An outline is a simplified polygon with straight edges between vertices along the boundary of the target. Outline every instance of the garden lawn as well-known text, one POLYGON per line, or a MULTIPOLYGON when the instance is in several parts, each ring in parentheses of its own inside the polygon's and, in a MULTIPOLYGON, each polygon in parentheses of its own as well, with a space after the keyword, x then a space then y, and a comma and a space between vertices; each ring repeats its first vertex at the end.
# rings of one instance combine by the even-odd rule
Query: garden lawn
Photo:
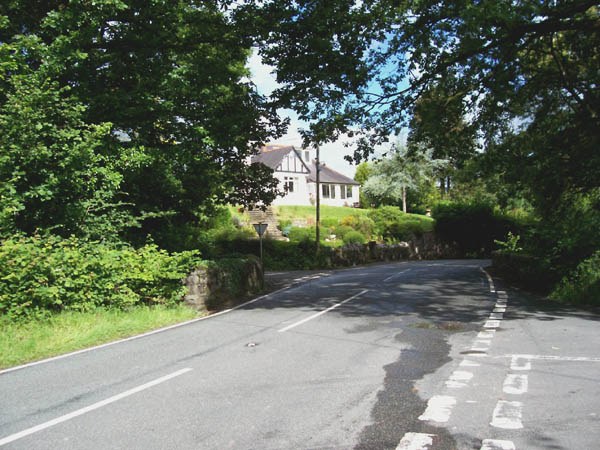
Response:
MULTIPOLYGON (((316 216, 316 206, 287 205, 274 207, 275 213, 278 219, 287 219, 291 220, 296 219, 306 219, 310 218, 314 219, 316 216)), ((340 220, 351 215, 366 215, 369 210, 365 209, 346 207, 338 207, 326 205, 320 205, 320 216, 321 220, 326 219, 333 219, 340 220)))
POLYGON ((66 312, 54 315, 47 319, 36 319, 25 322, 12 322, 6 317, 0 318, 0 369, 22 364, 131 336, 198 317, 198 312, 185 305, 167 307, 157 306, 153 307, 141 306, 133 307, 127 311, 98 309, 92 312, 66 312))

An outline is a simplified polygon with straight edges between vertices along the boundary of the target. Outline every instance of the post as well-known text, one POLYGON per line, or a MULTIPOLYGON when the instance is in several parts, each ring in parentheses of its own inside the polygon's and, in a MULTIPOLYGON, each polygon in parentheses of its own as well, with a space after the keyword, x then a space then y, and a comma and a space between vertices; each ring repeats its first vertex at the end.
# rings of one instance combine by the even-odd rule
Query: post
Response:
POLYGON ((320 243, 320 160, 319 147, 317 144, 316 149, 316 249, 319 253, 320 243))

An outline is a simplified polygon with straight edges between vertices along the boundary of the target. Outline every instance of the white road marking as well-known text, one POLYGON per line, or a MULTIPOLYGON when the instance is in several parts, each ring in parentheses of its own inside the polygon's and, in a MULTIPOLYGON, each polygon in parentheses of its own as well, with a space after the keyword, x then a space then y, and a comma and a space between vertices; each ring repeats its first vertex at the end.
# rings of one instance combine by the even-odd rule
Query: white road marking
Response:
POLYGON ((523 427, 521 419, 522 417, 522 403, 517 401, 505 401, 502 400, 498 401, 493 413, 493 417, 491 423, 489 424, 497 428, 508 429, 522 429, 523 427))
POLYGON ((427 407, 424 413, 419 418, 419 420, 426 421, 432 421, 440 423, 444 423, 448 421, 452 410, 456 403, 456 397, 439 395, 429 399, 427 407))
POLYGON ((92 411, 107 405, 164 382, 188 372, 192 370, 191 368, 185 368, 170 374, 131 389, 106 399, 57 418, 0 439, 0 446, 2 446, 27 436, 64 422, 92 411))
POLYGON ((492 320, 502 320, 504 316, 503 313, 491 312, 489 318, 492 320))
POLYGON ((285 332, 307 322, 328 312, 356 298, 369 291, 366 289, 359 293, 328 308, 318 313, 312 315, 306 318, 292 324, 277 331, 285 332))
POLYGON ((507 295, 506 291, 500 290, 498 290, 497 293, 499 296, 503 295, 507 295))
POLYGON ((505 306, 498 306, 498 304, 497 303, 494 309, 493 308, 493 313, 505 313, 507 309, 505 306))
POLYGON ((600 362, 600 357, 570 357, 566 356, 544 355, 520 354, 514 354, 512 355, 505 355, 511 357, 514 361, 515 359, 538 360, 565 361, 574 362, 600 362))
POLYGON ((526 393, 528 389, 528 376, 524 374, 508 374, 505 379, 503 386, 503 392, 509 394, 520 395, 526 393))
POLYGON ((486 351, 488 350, 490 345, 491 345, 491 341, 489 340, 476 340, 473 344, 471 348, 471 350, 476 351, 486 351))
POLYGON ((483 326, 485 328, 498 328, 500 325, 500 320, 487 320, 483 326))
POLYGON ((495 292, 495 288, 494 283, 492 278, 487 271, 486 271, 481 267, 479 267, 479 270, 484 273, 488 281, 490 289, 490 292, 493 293, 495 292))
POLYGON ((465 387, 468 383, 473 377, 473 373, 466 371, 454 371, 446 382, 446 386, 450 388, 460 388, 465 387))
POLYGON ((395 274, 394 274, 383 280, 383 282, 386 282, 397 276, 407 272, 411 270, 412 269, 407 269, 405 270, 404 270, 395 274))
POLYGON ((480 366, 480 364, 476 362, 470 360, 464 359, 459 365, 463 367, 476 367, 480 366))
POLYGON ((496 330, 490 329, 492 330, 483 330, 478 333, 477 338, 480 339, 493 339, 494 335, 495 337, 496 330))
POLYGON ((480 450, 516 450, 515 444, 511 441, 504 440, 484 439, 482 442, 482 446, 480 450))
POLYGON ((399 444, 396 448, 396 450, 428 450, 433 443, 433 438, 437 435, 421 433, 417 433, 407 432, 403 437, 399 444))
POLYGON ((531 358, 523 355, 512 355, 511 358, 510 370, 519 370, 523 371, 527 370, 531 370, 531 358))
POLYGON ((38 365, 92 351, 106 347, 130 341, 184 326, 223 315, 235 310, 239 309, 269 297, 273 295, 289 289, 289 285, 280 289, 264 295, 229 309, 224 310, 213 314, 190 320, 154 330, 141 334, 95 346, 86 348, 68 353, 17 366, 5 369, 0 371, 0 375, 6 373, 23 369, 29 367, 38 365))

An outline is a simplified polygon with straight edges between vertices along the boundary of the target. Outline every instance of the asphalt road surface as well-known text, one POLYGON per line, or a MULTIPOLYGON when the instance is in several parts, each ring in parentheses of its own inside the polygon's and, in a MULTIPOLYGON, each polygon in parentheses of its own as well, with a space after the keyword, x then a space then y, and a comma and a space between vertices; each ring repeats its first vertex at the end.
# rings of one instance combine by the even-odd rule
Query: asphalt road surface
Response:
POLYGON ((506 286, 483 271, 488 260, 403 262, 337 271, 257 299, 234 310, 157 333, 17 369, 0 372, 0 449, 377 449, 600 449, 600 340, 598 314, 552 305, 506 286))

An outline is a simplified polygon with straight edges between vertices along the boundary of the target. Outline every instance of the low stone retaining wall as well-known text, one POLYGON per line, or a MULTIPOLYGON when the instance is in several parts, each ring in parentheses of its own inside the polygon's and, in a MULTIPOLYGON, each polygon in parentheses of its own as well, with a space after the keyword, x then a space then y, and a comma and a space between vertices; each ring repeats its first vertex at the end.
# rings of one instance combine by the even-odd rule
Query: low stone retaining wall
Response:
POLYGON ((343 267, 379 261, 415 260, 430 259, 448 259, 461 257, 461 253, 456 246, 443 242, 432 232, 427 232, 419 236, 414 236, 407 242, 403 242, 396 244, 379 244, 375 242, 371 242, 367 244, 352 244, 332 249, 330 257, 331 266, 343 267))
POLYGON ((205 267, 200 267, 194 270, 183 282, 187 289, 184 299, 185 303, 200 311, 208 312, 223 309, 241 303, 248 295, 260 292, 263 286, 264 276, 259 259, 250 255, 244 259, 229 259, 216 262, 205 267))

